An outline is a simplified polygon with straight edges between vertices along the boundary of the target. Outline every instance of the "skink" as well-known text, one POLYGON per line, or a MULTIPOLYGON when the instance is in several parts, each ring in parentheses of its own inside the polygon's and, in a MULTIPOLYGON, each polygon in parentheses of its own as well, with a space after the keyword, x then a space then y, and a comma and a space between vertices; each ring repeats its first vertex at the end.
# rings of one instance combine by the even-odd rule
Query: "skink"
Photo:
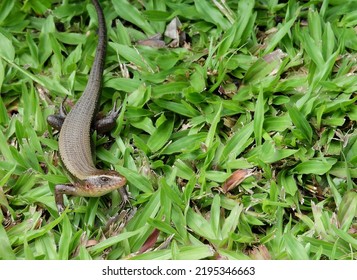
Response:
POLYGON ((93 163, 90 134, 92 125, 100 132, 108 131, 112 128, 119 111, 114 108, 106 118, 99 120, 96 124, 94 118, 101 91, 102 76, 104 67, 107 39, 106 25, 102 9, 97 0, 91 0, 97 13, 98 21, 98 43, 93 64, 86 87, 82 95, 70 112, 66 115, 62 104, 59 115, 52 115, 48 117, 47 122, 53 127, 60 130, 58 144, 59 142, 59 153, 63 165, 71 177, 71 184, 55 185, 55 200, 59 212, 64 211, 63 194, 79 196, 94 197, 105 195, 117 188, 122 196, 122 202, 126 203, 128 198, 124 186, 126 183, 126 178, 114 170, 105 170, 97 169, 93 163))

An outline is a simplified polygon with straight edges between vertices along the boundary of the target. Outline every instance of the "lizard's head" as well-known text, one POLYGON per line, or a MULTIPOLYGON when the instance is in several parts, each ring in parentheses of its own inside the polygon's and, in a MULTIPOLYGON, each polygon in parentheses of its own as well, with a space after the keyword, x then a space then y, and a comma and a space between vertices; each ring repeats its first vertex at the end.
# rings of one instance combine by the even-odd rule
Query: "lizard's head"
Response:
POLYGON ((95 175, 89 176, 83 181, 84 189, 82 190, 86 192, 86 196, 92 196, 94 197, 101 196, 112 191, 124 186, 126 183, 126 178, 116 171, 112 170, 108 170, 104 171, 101 170, 101 172, 95 175))

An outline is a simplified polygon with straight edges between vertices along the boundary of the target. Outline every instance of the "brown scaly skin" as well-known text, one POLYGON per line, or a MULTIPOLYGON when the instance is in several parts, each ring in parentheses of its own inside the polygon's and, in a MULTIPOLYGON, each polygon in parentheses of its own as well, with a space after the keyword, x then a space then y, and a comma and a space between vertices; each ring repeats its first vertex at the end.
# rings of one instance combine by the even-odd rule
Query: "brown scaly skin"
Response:
POLYGON ((64 208, 63 198, 63 194, 78 196, 95 197, 101 196, 114 190, 118 189, 122 197, 123 205, 128 201, 128 196, 124 187, 126 183, 126 178, 114 170, 101 170, 96 168, 93 162, 92 156, 90 136, 91 127, 95 127, 100 132, 105 132, 112 128, 119 113, 119 109, 115 110, 115 106, 108 116, 94 123, 94 117, 101 91, 102 75, 103 74, 107 40, 106 26, 103 12, 97 0, 91 0, 96 10, 98 18, 98 43, 94 61, 90 74, 87 85, 82 95, 67 116, 62 104, 59 115, 52 115, 48 117, 47 122, 54 128, 60 130, 59 137, 59 149, 60 157, 64 167, 71 177, 72 184, 59 185, 55 186, 55 198, 58 211, 62 212, 64 208))

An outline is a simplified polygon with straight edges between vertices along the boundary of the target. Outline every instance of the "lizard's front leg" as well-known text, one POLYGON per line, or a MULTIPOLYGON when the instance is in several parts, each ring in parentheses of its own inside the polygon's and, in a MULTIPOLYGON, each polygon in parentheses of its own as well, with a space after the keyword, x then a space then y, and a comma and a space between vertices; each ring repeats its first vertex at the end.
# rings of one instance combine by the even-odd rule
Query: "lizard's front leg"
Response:
POLYGON ((57 208, 59 213, 63 212, 65 208, 64 203, 63 196, 64 194, 69 195, 76 195, 76 188, 71 184, 64 184, 62 185, 56 185, 55 188, 55 200, 57 208))

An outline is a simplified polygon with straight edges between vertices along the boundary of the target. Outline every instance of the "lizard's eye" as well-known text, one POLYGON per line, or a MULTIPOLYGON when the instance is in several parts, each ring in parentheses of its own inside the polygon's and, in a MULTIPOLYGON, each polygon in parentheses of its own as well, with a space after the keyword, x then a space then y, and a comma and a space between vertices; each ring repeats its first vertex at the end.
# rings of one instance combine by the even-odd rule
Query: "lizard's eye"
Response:
POLYGON ((100 177, 101 181, 104 182, 108 182, 109 180, 109 178, 107 177, 100 177))

